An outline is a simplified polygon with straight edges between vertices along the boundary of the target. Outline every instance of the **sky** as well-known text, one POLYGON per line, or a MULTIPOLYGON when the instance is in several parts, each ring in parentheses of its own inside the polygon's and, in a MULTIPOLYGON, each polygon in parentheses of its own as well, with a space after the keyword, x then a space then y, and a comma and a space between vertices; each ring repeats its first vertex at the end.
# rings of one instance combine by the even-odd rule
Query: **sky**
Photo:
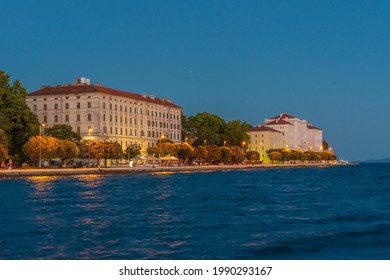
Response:
POLYGON ((73 82, 75 77, 87 77, 94 83, 121 90, 170 98, 183 109, 185 115, 194 115, 201 112, 214 113, 227 121, 236 120, 245 121, 253 126, 263 123, 265 118, 276 116, 283 112, 305 120, 323 130, 323 137, 339 157, 352 161, 390 157, 390 94, 390 2, 383 0, 286 1, 244 0, 166 0, 80 1, 0 0, 0 68, 11 76, 11 80, 19 79, 29 93, 44 85, 55 85, 73 82))

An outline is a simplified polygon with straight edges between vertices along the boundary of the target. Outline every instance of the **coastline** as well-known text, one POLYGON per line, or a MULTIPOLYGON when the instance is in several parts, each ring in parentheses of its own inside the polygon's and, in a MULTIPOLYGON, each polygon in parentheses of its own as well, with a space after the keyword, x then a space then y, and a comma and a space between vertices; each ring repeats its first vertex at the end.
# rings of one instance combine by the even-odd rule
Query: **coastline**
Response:
POLYGON ((325 163, 319 163, 303 164, 272 164, 238 165, 229 165, 193 166, 163 167, 141 166, 131 168, 127 166, 114 166, 106 168, 80 168, 76 169, 70 168, 53 168, 31 169, 26 169, 0 170, 0 178, 28 177, 35 176, 64 176, 87 175, 103 175, 126 174, 155 173, 161 173, 200 172, 220 171, 241 170, 268 169, 275 168, 293 168, 316 167, 350 166, 355 164, 347 164, 333 163, 329 164, 325 163))

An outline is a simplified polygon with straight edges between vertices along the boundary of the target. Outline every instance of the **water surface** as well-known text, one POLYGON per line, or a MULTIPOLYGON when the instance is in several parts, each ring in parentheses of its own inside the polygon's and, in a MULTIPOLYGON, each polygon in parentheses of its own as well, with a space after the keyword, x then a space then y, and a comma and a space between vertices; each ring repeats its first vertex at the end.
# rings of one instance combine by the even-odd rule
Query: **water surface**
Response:
POLYGON ((358 166, 345 166, 321 168, 289 168, 192 173, 140 174, 99 176, 93 175, 69 177, 36 177, 0 180, 0 259, 390 259, 390 164, 363 164, 358 166))

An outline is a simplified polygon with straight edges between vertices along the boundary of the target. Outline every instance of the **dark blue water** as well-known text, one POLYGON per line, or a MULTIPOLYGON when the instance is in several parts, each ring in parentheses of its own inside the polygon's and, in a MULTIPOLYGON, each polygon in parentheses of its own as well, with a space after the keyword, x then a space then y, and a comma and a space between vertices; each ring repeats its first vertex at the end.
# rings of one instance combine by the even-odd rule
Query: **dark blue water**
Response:
POLYGON ((294 168, 199 173, 58 177, 40 177, 0 180, 0 259, 390 259, 390 164, 364 164, 359 166, 346 166, 322 168, 294 168))

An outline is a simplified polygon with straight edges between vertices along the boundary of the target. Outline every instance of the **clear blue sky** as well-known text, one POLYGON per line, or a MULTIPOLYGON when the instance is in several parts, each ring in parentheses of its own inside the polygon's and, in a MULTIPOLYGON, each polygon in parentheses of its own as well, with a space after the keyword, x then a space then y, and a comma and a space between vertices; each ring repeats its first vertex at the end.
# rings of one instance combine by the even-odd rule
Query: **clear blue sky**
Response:
POLYGON ((324 131, 324 137, 340 157, 350 160, 390 157, 390 91, 390 2, 384 0, 368 1, 277 1, 180 0, 98 1, 74 1, 0 0, 0 68, 11 75, 11 79, 19 79, 30 93, 43 85, 54 85, 72 82, 75 77, 84 76, 109 87, 139 93, 154 94, 158 97, 168 97, 183 108, 186 116, 205 111, 219 115, 227 121, 238 119, 255 125, 263 122, 265 118, 285 112, 307 120, 324 131))

